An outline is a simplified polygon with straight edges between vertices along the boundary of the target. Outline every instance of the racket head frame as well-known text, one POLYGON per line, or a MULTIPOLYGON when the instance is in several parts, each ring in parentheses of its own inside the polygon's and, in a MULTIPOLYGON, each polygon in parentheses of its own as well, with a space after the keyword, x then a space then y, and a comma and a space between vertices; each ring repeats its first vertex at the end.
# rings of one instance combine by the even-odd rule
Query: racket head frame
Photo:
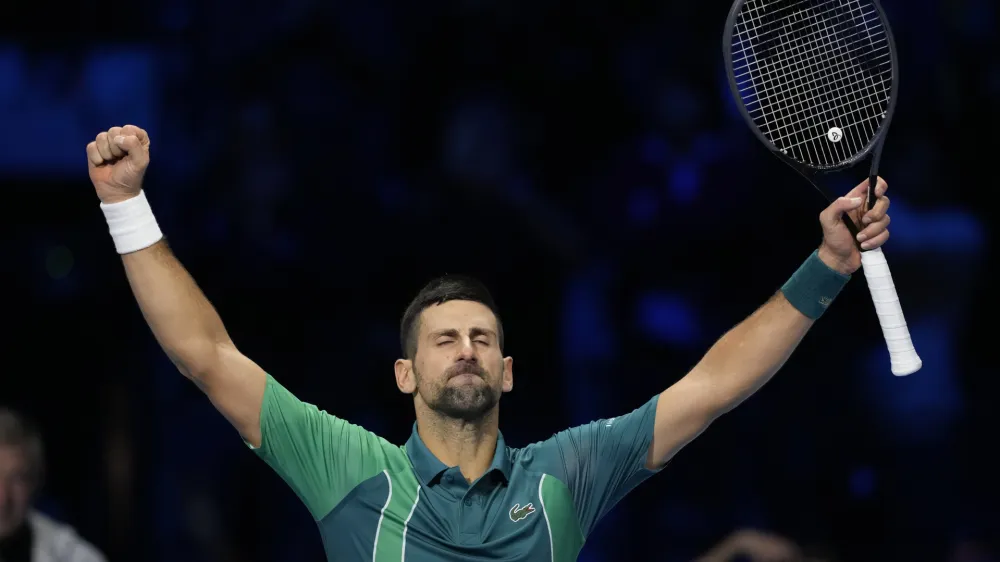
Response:
POLYGON ((897 104, 899 83, 898 76, 898 61, 894 36, 883 8, 878 0, 869 0, 876 10, 881 24, 884 28, 889 51, 891 68, 891 82, 888 106, 885 117, 879 125, 879 129, 863 149, 846 160, 830 166, 817 166, 799 161, 783 153, 776 145, 766 138, 750 115, 739 91, 733 66, 733 44, 737 20, 747 0, 736 0, 730 9, 722 39, 722 47, 730 93, 741 115, 755 136, 779 159, 795 170, 819 191, 829 203, 834 198, 817 182, 817 175, 839 171, 853 167, 870 155, 871 161, 869 173, 870 187, 868 197, 868 209, 872 208, 876 200, 874 189, 876 185, 882 150, 897 104))

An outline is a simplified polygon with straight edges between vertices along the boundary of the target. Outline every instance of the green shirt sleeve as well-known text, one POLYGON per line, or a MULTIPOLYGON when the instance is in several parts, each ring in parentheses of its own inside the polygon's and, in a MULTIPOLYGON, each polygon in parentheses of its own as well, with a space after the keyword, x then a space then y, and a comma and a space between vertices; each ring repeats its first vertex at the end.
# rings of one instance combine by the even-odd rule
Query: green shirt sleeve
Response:
POLYGON ((570 490, 584 536, 589 536, 600 520, 628 493, 659 470, 650 470, 645 467, 654 430, 657 395, 642 406, 625 415, 599 420, 563 431, 534 447, 533 458, 543 466, 545 471, 562 480, 570 490))
POLYGON ((385 469, 392 450, 398 448, 372 433, 318 409, 316 406, 301 401, 268 374, 260 418, 262 441, 260 448, 250 448, 273 469, 296 493, 316 520, 322 519, 357 485, 385 469))

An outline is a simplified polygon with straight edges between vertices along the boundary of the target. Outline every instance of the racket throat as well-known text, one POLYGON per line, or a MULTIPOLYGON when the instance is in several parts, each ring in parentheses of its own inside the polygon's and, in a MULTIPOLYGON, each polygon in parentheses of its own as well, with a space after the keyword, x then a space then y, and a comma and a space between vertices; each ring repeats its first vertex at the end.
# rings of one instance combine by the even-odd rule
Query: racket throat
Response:
POLYGON ((877 194, 878 172, 882 150, 882 142, 880 139, 878 146, 873 150, 869 175, 869 184, 867 206, 868 211, 873 209, 877 201, 877 194))

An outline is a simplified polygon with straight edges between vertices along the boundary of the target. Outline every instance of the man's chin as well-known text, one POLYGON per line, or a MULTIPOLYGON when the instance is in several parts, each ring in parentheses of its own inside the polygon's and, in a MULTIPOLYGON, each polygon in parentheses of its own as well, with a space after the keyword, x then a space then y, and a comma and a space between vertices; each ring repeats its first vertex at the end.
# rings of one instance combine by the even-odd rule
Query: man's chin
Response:
POLYGON ((454 420, 460 420, 463 422, 470 422, 468 423, 478 422, 485 419, 490 410, 488 409, 466 409, 464 410, 451 410, 444 412, 446 416, 454 420))
POLYGON ((439 404, 436 410, 449 417, 466 421, 475 421, 487 415, 493 409, 493 404, 486 402, 450 402, 439 404))

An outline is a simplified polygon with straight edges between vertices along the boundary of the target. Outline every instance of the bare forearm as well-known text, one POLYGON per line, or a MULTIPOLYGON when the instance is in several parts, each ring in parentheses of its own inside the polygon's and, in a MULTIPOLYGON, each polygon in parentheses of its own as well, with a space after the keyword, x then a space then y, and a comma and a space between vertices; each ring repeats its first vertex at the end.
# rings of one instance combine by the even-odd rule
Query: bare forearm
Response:
POLYGON ((692 372, 704 388, 710 388, 715 416, 729 411, 759 389, 782 367, 808 331, 850 278, 834 259, 819 251, 808 259, 773 297, 749 317, 724 335, 709 351, 692 372))
POLYGON ((691 373, 696 377, 703 378, 713 391, 719 414, 729 411, 762 387, 783 365, 815 322, 792 306, 782 293, 778 292, 750 316, 732 329, 716 342, 691 373))
POLYGON ((702 432, 717 418, 735 407, 759 389, 782 367, 813 324, 823 313, 850 278, 848 271, 836 269, 819 252, 808 258, 775 295, 746 319, 730 330, 712 346, 702 359, 688 374, 661 393, 657 407, 654 437, 646 464, 651 469, 659 468, 683 447, 702 432))
POLYGON ((122 256, 129 283, 142 312, 155 337, 170 358, 186 376, 195 378, 200 370, 208 367, 215 360, 218 347, 232 343, 218 314, 187 271, 173 254, 164 241, 160 241, 151 247, 122 256))

